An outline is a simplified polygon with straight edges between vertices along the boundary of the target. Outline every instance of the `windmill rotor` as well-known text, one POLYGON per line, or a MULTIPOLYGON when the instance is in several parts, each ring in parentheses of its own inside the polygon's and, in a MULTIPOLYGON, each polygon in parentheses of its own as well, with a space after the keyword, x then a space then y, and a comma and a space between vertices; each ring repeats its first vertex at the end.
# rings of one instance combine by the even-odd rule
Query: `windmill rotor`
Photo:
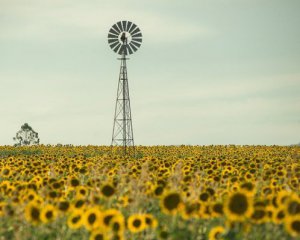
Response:
POLYGON ((141 31, 137 26, 137 25, 129 21, 119 21, 110 28, 108 35, 108 42, 112 50, 117 53, 121 55, 126 54, 124 55, 128 55, 132 54, 137 51, 137 49, 141 46, 142 40, 142 35, 141 31))

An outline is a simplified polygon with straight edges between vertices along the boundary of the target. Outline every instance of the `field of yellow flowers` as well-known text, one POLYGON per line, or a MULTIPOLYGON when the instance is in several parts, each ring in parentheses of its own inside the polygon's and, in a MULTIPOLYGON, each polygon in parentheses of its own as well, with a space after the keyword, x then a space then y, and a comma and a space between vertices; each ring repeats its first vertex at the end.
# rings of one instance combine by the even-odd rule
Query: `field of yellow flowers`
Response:
POLYGON ((298 239, 300 234, 300 147, 266 146, 170 146, 136 147, 134 156, 125 158, 118 154, 121 149, 102 146, 41 146, 20 147, 0 146, 0 240, 7 239, 33 240, 38 239, 82 240, 86 239, 97 240, 116 240, 121 239, 144 240, 172 239, 176 240, 227 239, 279 240, 284 239, 298 239))

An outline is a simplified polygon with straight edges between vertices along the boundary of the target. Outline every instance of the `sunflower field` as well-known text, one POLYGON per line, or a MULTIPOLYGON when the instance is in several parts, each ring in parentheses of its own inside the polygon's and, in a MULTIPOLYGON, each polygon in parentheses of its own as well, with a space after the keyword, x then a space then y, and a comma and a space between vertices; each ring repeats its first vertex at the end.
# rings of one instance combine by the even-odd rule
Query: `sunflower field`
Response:
POLYGON ((235 145, 201 146, 137 146, 133 157, 124 157, 119 154, 120 149, 116 147, 112 148, 105 146, 40 146, 20 147, 0 146, 0 240, 9 239, 44 240, 48 239, 73 240, 117 240, 121 239, 146 240, 172 239, 176 240, 227 239, 279 240, 284 239, 300 239, 300 146, 241 146, 235 145))

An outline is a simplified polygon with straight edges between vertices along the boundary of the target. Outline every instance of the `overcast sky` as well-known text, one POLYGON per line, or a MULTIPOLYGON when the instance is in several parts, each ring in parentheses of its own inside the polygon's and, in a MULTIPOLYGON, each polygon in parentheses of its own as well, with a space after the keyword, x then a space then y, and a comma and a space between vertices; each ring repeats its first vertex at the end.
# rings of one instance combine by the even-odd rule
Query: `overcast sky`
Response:
POLYGON ((273 144, 286 145, 300 142, 300 0, 117 0, 0 0, 0 81, 1 85, 0 104, 0 145, 13 144, 13 138, 23 123, 28 122, 39 135, 43 144, 110 145, 120 62, 107 44, 107 33, 112 25, 121 20, 128 20, 138 24, 143 34, 142 47, 127 62, 135 145, 207 144, 273 144))

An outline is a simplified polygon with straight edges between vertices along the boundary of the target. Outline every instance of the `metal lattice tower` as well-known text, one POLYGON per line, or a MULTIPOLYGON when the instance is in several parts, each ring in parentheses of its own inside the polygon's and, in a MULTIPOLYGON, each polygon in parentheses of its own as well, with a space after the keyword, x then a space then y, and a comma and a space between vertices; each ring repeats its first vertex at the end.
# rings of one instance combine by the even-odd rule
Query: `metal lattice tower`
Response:
POLYGON ((112 139, 111 146, 122 146, 124 151, 125 155, 129 153, 134 147, 134 143, 132 122, 130 102, 129 92, 127 71, 126 60, 129 60, 126 56, 133 53, 140 47, 142 40, 142 35, 139 28, 133 23, 128 21, 120 21, 112 26, 109 32, 108 37, 108 41, 112 49, 122 57, 118 59, 122 61, 121 62, 118 85, 117 96, 116 100, 115 109, 113 128, 112 139))

